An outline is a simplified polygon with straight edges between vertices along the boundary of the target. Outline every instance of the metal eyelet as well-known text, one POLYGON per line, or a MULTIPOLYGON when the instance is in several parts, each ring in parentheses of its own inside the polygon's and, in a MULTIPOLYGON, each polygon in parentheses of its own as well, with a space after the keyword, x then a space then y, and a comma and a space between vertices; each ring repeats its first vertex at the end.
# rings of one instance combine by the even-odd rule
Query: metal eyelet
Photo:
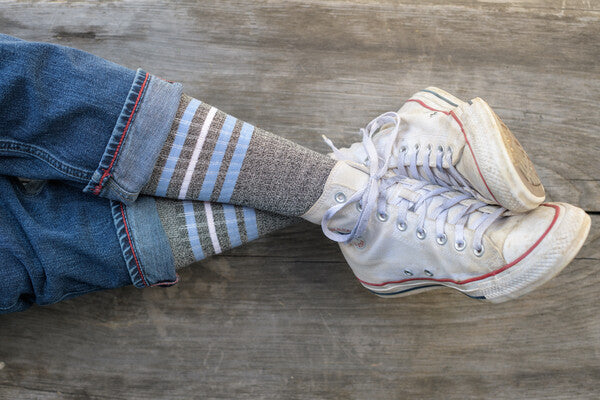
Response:
POLYGON ((400 231, 405 231, 407 228, 407 224, 404 222, 398 222, 396 225, 397 229, 400 231))
POLYGON ((437 148, 438 152, 442 153, 444 151, 443 146, 439 145, 437 148))
POLYGON ((406 153, 406 146, 402 146, 401 148, 400 146, 400 151, 404 153, 405 151, 406 153))
POLYGON ((415 144, 414 148, 416 149, 414 150, 419 150, 420 148, 420 144, 416 143, 418 144, 415 144))
POLYGON ((384 213, 378 213, 377 216, 378 220, 382 222, 386 222, 388 219, 388 214, 384 213))
POLYGON ((426 147, 427 150, 431 151, 432 147, 431 143, 430 145, 429 143, 426 147))
POLYGON ((362 204, 359 202, 357 202, 356 205, 357 210, 360 212, 362 212, 362 204))
POLYGON ((463 251, 466 247, 466 243, 463 241, 458 242, 458 241, 454 243, 454 248, 458 251, 463 251))
POLYGON ((339 192, 335 194, 335 198, 336 202, 340 203, 344 203, 346 200, 346 195, 344 193, 340 192, 339 192))
POLYGON ((430 270, 426 269, 424 270, 424 274, 430 277, 434 276, 434 275, 430 270))
POLYGON ((484 253, 485 250, 483 244, 482 243, 480 249, 474 248, 473 251, 476 257, 481 257, 484 253))
POLYGON ((424 240, 426 237, 426 231, 423 229, 417 229, 416 234, 417 238, 421 240, 424 240))
POLYGON ((413 276, 413 274, 410 270, 406 269, 403 271, 405 275, 409 276, 413 276))
POLYGON ((436 237, 436 242, 440 245, 445 245, 447 242, 447 235, 445 234, 443 234, 436 237))

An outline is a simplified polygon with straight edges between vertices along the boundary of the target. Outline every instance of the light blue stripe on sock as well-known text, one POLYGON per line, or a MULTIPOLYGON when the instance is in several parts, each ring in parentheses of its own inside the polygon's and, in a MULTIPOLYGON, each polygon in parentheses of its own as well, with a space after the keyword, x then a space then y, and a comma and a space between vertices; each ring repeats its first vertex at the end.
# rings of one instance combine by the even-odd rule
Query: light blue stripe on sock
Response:
POLYGON ((195 260, 200 260, 204 258, 199 236, 198 231, 193 204, 191 201, 183 201, 184 212, 185 216, 187 230, 190 243, 195 260))
POLYGON ((201 103, 202 102, 196 99, 192 99, 188 105, 179 123, 176 135, 167 160, 160 177, 155 194, 156 196, 165 197, 180 154, 186 139, 192 119, 201 103))
POLYGON ((209 201, 217 179, 224 155, 230 140, 237 119, 229 115, 228 114, 221 129, 217 142, 211 156, 208 168, 205 175, 198 199, 204 201, 209 201))
POLYGON ((226 224, 231 246, 233 248, 241 245, 242 243, 239 231, 238 226, 237 218, 234 206, 229 204, 223 204, 223 210, 225 218, 226 224))
POLYGON ((254 240, 254 239, 258 238, 258 231, 256 218, 256 214, 254 209, 246 207, 244 207, 243 210, 245 224, 248 241, 254 240))
POLYGON ((228 203, 230 200, 236 184, 251 138, 255 128, 250 124, 244 122, 241 129, 240 135, 233 154, 218 200, 218 202, 224 203, 228 203))

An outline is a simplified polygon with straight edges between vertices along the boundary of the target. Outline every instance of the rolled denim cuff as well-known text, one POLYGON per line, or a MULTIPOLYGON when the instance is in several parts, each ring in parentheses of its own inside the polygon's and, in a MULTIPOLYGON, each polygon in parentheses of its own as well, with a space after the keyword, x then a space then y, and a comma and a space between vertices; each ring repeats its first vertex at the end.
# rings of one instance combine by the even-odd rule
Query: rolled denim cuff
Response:
POLYGON ((156 208, 155 201, 152 197, 142 196, 135 202, 128 206, 116 201, 111 201, 111 207, 114 221, 120 245, 133 285, 139 288, 155 286, 171 286, 178 282, 178 277, 175 271, 174 257, 166 235, 160 222, 156 208))
POLYGON ((135 201, 143 186, 148 182, 160 151, 166 139, 177 110, 182 94, 182 84, 165 81, 142 70, 138 69, 122 110, 119 116, 99 165, 83 192, 90 192, 96 195, 129 204, 135 201))

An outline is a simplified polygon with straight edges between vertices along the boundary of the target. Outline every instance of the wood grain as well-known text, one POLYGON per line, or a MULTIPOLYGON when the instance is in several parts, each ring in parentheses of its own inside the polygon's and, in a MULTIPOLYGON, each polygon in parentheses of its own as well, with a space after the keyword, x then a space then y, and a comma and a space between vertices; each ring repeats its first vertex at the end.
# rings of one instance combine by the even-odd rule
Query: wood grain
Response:
POLYGON ((0 399, 93 398, 130 399, 165 398, 267 398, 271 399, 340 398, 404 398, 501 399, 534 398, 567 399, 596 398, 600 369, 599 353, 600 325, 597 308, 600 286, 599 260, 600 218, 594 216, 593 231, 581 255, 554 280, 522 299, 498 305, 481 304, 451 290, 440 290, 401 299, 380 299, 365 291, 353 277, 336 246, 322 239, 318 227, 302 224, 181 271, 181 283, 171 288, 134 289, 128 288, 94 294, 22 313, 0 316, 0 360, 6 364, 0 372, 0 399))
MULTIPOLYGON (((180 285, 166 289, 123 289, 94 294, 17 314, 0 316, 0 399, 301 398, 597 399, 600 376, 600 217, 594 214, 590 237, 576 260, 551 282, 523 299, 499 305, 480 304, 448 289, 395 300, 377 299, 358 285, 335 245, 324 239, 318 228, 303 223, 182 271, 180 285)), ((161 76, 183 82, 187 92, 241 118, 319 151, 327 151, 319 136, 324 133, 343 146, 356 140, 355 132, 378 113, 399 107, 414 91, 434 84, 465 98, 481 96, 492 105, 531 154, 551 199, 575 203, 589 211, 600 212, 600 7, 596 1, 567 0, 359 1, 180 1, 20 2, 0 0, 0 31, 31 40, 40 40, 78 47, 132 68, 140 66, 161 76)))

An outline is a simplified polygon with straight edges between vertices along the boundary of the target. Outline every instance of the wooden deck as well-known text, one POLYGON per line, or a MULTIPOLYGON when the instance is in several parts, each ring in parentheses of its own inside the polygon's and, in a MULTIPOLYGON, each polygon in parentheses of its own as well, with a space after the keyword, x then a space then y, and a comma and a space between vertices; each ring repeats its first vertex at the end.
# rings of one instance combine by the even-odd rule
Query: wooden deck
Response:
POLYGON ((600 2, 593 0, 463 0, 452 2, 439 0, 185 1, 0 1, 0 33, 78 47, 133 68, 141 66, 152 73, 185 83, 186 92, 252 123, 320 151, 327 151, 319 136, 324 133, 343 146, 357 140, 356 130, 381 112, 398 108, 414 91, 433 84, 464 98, 480 96, 487 100, 511 128, 532 157, 551 199, 576 203, 593 214, 591 237, 574 262, 546 286, 521 299, 499 305, 482 304, 446 289, 401 299, 380 300, 360 287, 334 244, 323 237, 318 227, 303 223, 182 271, 180 284, 174 287, 139 290, 131 287, 84 296, 56 305, 0 317, 0 399, 185 399, 190 398, 249 399, 524 399, 598 399, 600 395, 600 2))

